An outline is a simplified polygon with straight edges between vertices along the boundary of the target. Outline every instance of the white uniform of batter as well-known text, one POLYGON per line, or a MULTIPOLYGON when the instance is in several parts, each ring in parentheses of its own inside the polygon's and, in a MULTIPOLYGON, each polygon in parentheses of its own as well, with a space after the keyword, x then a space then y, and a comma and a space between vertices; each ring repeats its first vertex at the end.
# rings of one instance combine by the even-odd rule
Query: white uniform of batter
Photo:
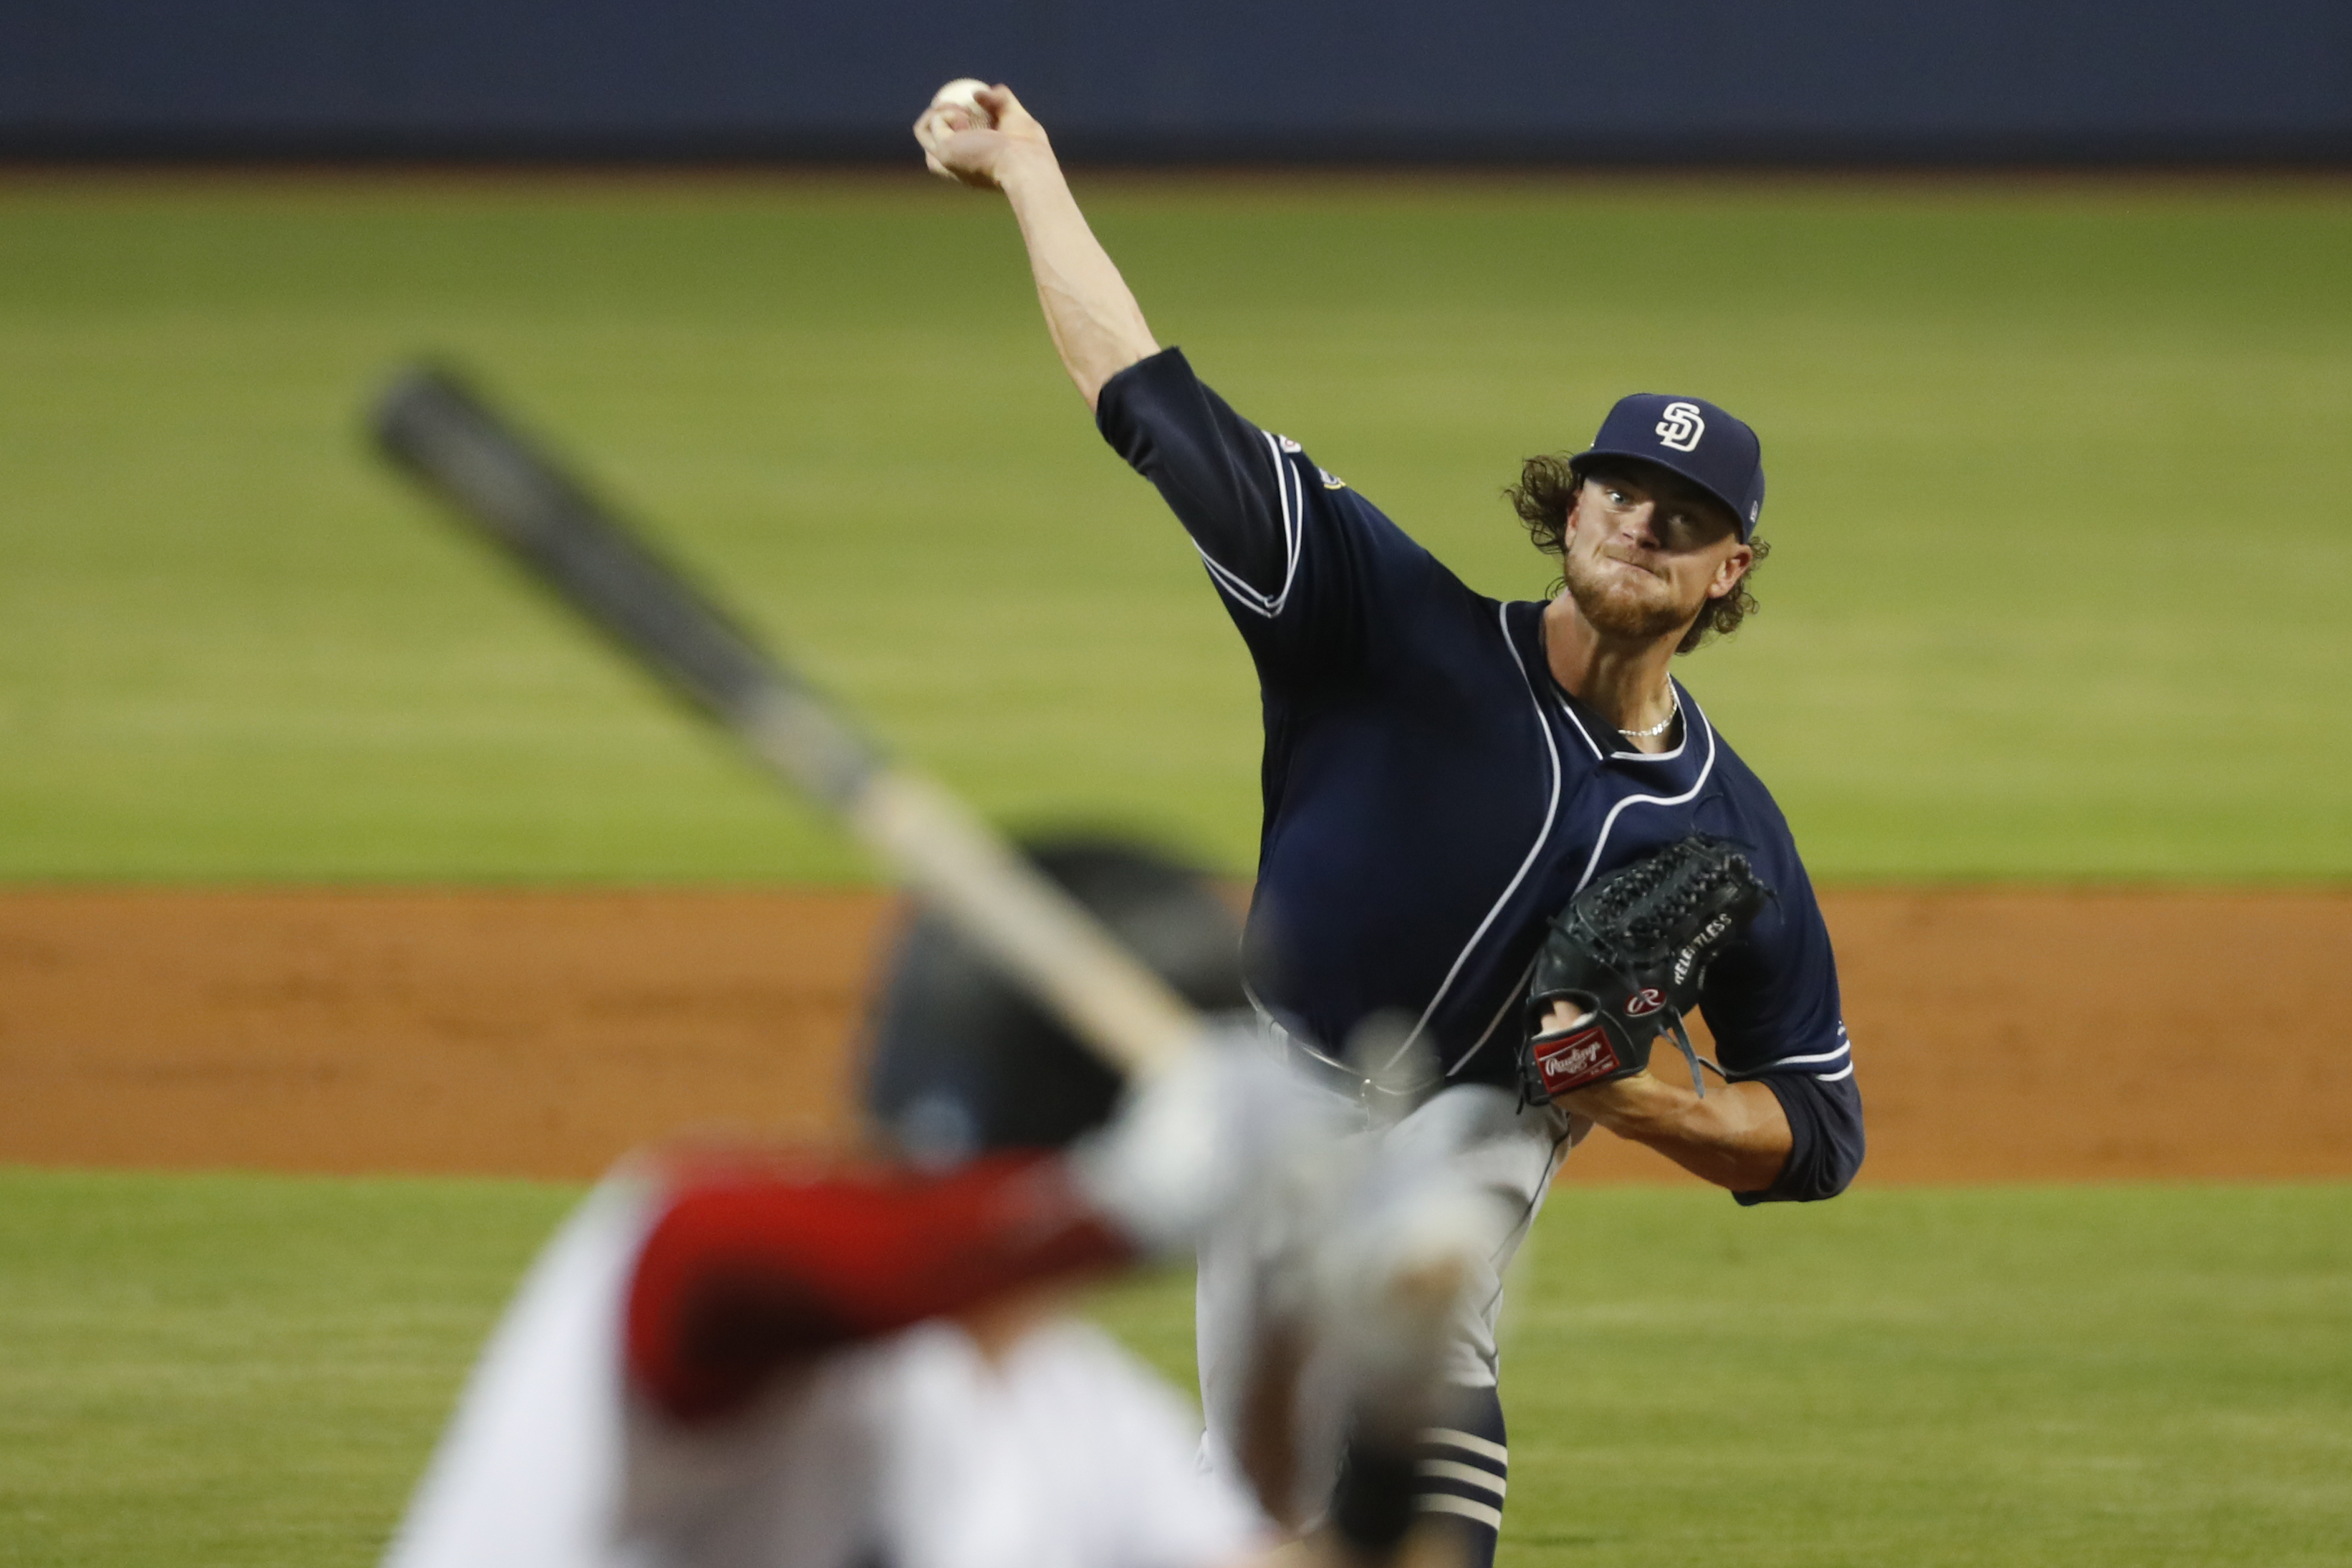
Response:
POLYGON ((953 1323, 932 1322, 824 1357, 770 1389, 751 1411, 707 1427, 682 1428, 633 1400, 623 1382, 621 1327, 631 1267, 654 1213, 646 1188, 619 1178, 598 1189, 542 1254, 490 1342, 385 1561, 385 1568, 1200 1568, 1237 1562, 1268 1543, 1272 1531, 1244 1490, 1196 1466, 1197 1423, 1174 1392, 1098 1331, 1064 1319, 1036 1329, 992 1362, 953 1323))

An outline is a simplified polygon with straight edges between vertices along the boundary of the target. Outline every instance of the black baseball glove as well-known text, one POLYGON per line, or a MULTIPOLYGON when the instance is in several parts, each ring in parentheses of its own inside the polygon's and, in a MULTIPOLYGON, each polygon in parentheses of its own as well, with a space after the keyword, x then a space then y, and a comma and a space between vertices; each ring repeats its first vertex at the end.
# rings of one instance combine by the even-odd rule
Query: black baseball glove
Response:
POLYGON ((1737 846, 1722 839, 1695 833, 1628 866, 1581 891, 1551 924, 1536 963, 1527 999, 1528 1038, 1520 1055, 1522 1083, 1530 1102, 1547 1103, 1557 1094, 1645 1071, 1657 1034, 1669 1031, 1691 1066, 1694 1086, 1704 1095, 1697 1058, 1682 1019, 1695 1006, 1708 963, 1740 934, 1771 896, 1737 846), (1582 1015, 1567 1027, 1542 1033, 1547 1013, 1565 1000, 1582 1015))

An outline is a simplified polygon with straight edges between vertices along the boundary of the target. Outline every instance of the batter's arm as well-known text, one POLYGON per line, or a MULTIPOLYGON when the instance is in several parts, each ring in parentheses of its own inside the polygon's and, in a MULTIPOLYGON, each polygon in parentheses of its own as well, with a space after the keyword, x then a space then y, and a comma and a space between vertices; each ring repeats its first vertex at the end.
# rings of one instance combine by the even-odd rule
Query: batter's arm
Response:
POLYGON ((1795 1146, 1791 1126, 1779 1096, 1762 1082, 1742 1081, 1716 1087, 1703 1100, 1687 1087, 1652 1073, 1638 1073, 1559 1096, 1558 1103, 1620 1135, 1653 1148, 1696 1176, 1736 1193, 1757 1193, 1774 1186, 1795 1146))
POLYGON ((934 162, 965 184, 1003 192, 1020 225, 1050 335, 1068 373, 1092 409, 1103 384, 1118 371, 1160 350, 1137 300, 1088 225, 1062 172, 1044 129, 1007 88, 1000 85, 974 95, 996 120, 994 129, 963 129, 939 143, 929 154, 934 162))

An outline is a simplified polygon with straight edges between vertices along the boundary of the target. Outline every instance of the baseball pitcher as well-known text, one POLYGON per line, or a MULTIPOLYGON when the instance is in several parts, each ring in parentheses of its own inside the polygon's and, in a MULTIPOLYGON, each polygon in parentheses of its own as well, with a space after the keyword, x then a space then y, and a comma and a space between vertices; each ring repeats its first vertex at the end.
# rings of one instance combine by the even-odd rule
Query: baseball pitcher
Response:
MULTIPOLYGON (((1107 441, 1160 491, 1189 535, 1257 667, 1265 715, 1264 820, 1251 928, 1251 990, 1273 1045, 1350 1093, 1419 1058, 1430 1065, 1396 1135, 1450 1142, 1456 1169, 1516 1202, 1521 1223, 1492 1257, 1492 1289, 1459 1325, 1453 1371, 1467 1412, 1435 1433, 1409 1484, 1418 1505, 1465 1531, 1474 1560, 1492 1560, 1508 1471, 1492 1330, 1502 1273, 1563 1155, 1594 1124, 1652 1147, 1746 1203, 1829 1198, 1849 1184, 1864 1155, 1862 1119, 1828 935, 1788 827, 1768 791, 1718 733, 1670 664, 1748 613, 1765 485, 1757 434, 1721 407, 1698 396, 1638 393, 1617 402, 1582 451, 1528 459, 1510 497, 1535 545, 1559 562, 1560 591, 1545 601, 1501 602, 1475 593, 1297 443, 1243 419, 1160 342, 1072 197, 1044 129, 1007 89, 962 87, 929 109, 916 130, 933 171, 1004 194, 1021 227, 1052 341, 1107 441), (1652 1042, 1701 1009, 1717 1042, 1716 1082, 1646 1071, 1652 1042)), ((1213 1240, 1202 1256, 1199 1324, 1204 1397, 1213 1438, 1238 1442, 1243 1329, 1259 1297, 1247 1249, 1213 1240)), ((1305 1467, 1335 1473, 1332 1450, 1305 1467)))

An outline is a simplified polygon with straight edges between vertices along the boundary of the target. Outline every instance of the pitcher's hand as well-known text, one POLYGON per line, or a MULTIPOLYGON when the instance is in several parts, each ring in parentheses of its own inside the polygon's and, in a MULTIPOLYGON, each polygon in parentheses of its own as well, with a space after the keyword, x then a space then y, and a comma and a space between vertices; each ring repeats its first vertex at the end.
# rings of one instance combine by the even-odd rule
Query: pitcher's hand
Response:
POLYGON ((1002 85, 977 91, 973 97, 994 120, 993 128, 977 126, 961 108, 952 105, 928 107, 919 127, 929 121, 929 137, 919 133, 919 140, 926 142, 926 163, 931 171, 977 188, 1000 188, 1011 167, 1023 159, 1041 156, 1049 162, 1054 155, 1045 129, 1022 105, 1009 88, 1002 85), (935 133, 943 129, 950 132, 942 139, 935 133))

